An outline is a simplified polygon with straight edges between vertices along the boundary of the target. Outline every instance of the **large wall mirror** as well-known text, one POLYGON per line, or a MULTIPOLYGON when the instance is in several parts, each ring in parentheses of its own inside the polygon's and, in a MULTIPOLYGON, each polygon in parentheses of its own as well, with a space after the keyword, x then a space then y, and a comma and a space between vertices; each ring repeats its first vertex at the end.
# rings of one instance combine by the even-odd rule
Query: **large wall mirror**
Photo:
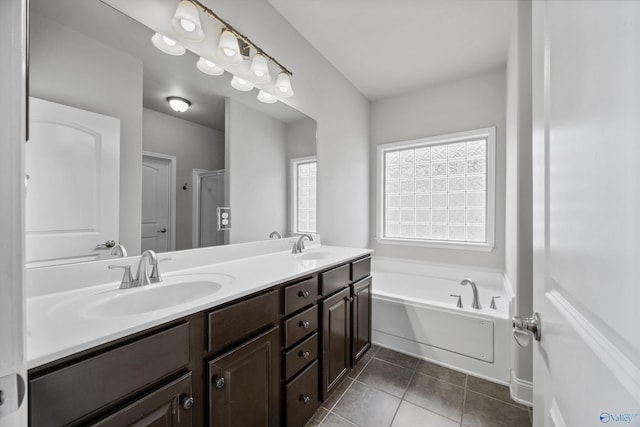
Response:
POLYGON ((256 100, 256 91, 240 92, 230 87, 231 75, 211 76, 196 69, 197 56, 188 51, 183 56, 171 56, 157 50, 150 41, 154 31, 99 0, 30 0, 30 139, 26 145, 26 172, 28 176, 26 203, 26 238, 27 266, 34 267, 96 260, 118 255, 112 243, 122 244, 130 256, 151 248, 159 252, 268 239, 272 230, 284 235, 297 231, 315 231, 315 121, 283 103, 263 104, 256 100), (190 108, 182 113, 171 111, 166 98, 174 96, 190 100, 190 108), (219 230, 218 208, 230 208, 230 230, 219 230))

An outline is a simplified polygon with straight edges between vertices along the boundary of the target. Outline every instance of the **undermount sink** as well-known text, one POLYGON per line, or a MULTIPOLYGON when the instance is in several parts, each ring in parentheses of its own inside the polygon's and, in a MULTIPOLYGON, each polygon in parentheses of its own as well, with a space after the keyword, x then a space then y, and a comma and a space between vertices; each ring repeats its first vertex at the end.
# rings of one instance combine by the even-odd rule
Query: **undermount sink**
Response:
POLYGON ((161 282, 135 288, 113 290, 94 296, 95 301, 87 304, 82 310, 81 314, 85 317, 114 317, 134 315, 148 313, 188 303, 211 295, 219 291, 223 285, 217 281, 210 280, 206 276, 194 275, 190 277, 186 276, 170 278, 161 282))
POLYGON ((309 252, 305 252, 301 254, 296 255, 296 258, 300 260, 321 260, 329 258, 331 255, 331 253, 327 251, 311 251, 309 252))

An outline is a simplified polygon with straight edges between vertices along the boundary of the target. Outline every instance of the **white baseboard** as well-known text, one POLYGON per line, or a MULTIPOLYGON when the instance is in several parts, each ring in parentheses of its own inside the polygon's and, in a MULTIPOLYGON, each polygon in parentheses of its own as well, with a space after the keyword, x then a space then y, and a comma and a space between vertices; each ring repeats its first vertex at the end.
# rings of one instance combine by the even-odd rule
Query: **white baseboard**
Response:
POLYGON ((515 401, 524 405, 532 407, 533 405, 533 386, 532 382, 520 379, 516 377, 514 372, 512 369, 511 371, 510 392, 511 398, 515 401))

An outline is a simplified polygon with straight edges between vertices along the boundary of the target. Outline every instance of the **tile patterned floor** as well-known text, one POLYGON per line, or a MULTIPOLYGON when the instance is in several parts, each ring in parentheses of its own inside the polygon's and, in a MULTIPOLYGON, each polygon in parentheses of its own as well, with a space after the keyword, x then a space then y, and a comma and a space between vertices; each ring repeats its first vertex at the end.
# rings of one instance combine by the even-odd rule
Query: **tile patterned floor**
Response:
POLYGON ((419 426, 448 427, 516 427, 532 425, 530 409, 511 400, 507 386, 502 386, 384 348, 374 346, 317 412, 305 427, 415 427, 419 426))

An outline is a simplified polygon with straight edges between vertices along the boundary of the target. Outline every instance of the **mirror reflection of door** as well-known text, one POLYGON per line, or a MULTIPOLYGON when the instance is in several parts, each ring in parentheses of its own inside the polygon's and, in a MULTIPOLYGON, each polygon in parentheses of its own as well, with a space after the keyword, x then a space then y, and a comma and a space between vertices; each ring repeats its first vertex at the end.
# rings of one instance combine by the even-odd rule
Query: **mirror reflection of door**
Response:
POLYGON ((175 157, 149 152, 145 152, 143 156, 142 173, 142 203, 141 226, 141 251, 150 249, 159 252, 173 251, 175 247, 174 219, 175 215, 175 157))
POLYGON ((199 169, 193 169, 194 193, 193 207, 194 215, 193 228, 194 247, 205 247, 223 245, 225 244, 225 232, 217 229, 217 208, 224 206, 224 176, 225 170, 210 171, 199 169))
POLYGON ((31 266, 51 265, 82 261, 90 261, 109 256, 112 246, 119 241, 119 191, 120 119, 61 104, 30 97, 30 138, 25 147, 25 171, 29 176, 26 198, 26 262, 31 266))

